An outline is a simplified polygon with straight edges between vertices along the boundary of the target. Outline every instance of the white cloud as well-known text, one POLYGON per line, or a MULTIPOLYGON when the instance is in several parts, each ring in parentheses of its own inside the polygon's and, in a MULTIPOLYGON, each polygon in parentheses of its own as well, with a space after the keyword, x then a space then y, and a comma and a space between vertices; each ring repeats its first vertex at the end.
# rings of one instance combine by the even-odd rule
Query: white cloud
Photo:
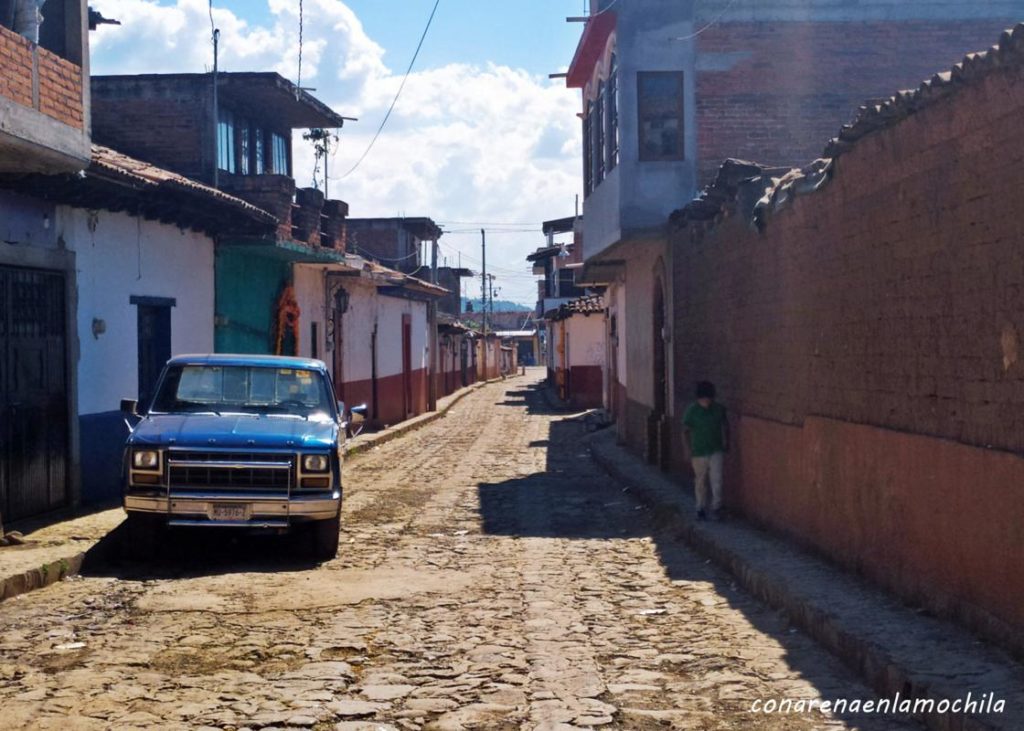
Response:
MULTIPOLYGON (((579 185, 579 139, 576 95, 555 83, 506 66, 451 64, 412 73, 387 126, 369 156, 351 176, 330 181, 330 195, 348 201, 353 216, 424 215, 439 221, 534 222, 537 233, 491 236, 488 259, 501 277, 502 294, 529 303, 535 296, 535 287, 527 274, 525 255, 541 243, 540 221, 570 215, 579 185)), ((360 117, 342 130, 340 149, 330 161, 332 178, 346 172, 367 147, 402 78, 383 64, 384 49, 367 36, 357 16, 341 0, 306 0, 303 52, 303 85, 316 86, 316 95, 343 115, 360 117)), ((92 33, 93 73, 200 72, 211 68, 210 22, 206 0, 180 0, 165 6, 153 0, 93 0, 92 4, 106 16, 120 19, 124 25, 92 33)), ((274 70, 294 81, 298 65, 298 9, 293 0, 267 0, 273 24, 261 27, 215 6, 214 19, 221 32, 220 68, 230 71, 274 70)), ((442 239, 445 254, 459 248, 468 254, 463 263, 473 266, 479 251, 478 238, 453 234, 442 239)), ((301 185, 311 182, 312 151, 296 134, 296 178, 301 185)))

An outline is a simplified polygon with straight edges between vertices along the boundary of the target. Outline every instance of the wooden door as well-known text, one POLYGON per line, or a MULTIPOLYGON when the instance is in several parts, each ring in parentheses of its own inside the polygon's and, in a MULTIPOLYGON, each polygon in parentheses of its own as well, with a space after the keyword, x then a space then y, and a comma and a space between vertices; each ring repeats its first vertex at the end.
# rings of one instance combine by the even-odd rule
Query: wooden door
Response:
POLYGON ((0 268, 0 512, 8 522, 47 512, 66 505, 69 498, 68 490, 69 412, 66 365, 65 279, 61 273, 27 269, 0 268))

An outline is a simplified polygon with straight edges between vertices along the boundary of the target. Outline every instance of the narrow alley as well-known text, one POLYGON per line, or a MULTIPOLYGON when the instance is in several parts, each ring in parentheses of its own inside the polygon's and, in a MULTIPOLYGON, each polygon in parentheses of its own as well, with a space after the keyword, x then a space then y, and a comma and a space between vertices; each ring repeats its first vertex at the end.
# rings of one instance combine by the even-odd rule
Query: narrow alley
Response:
POLYGON ((80 576, 0 604, 0 704, 6 729, 179 728, 449 729, 664 728, 693 729, 910 729, 891 716, 830 718, 815 714, 767 715, 750 713, 752 701, 792 698, 874 697, 838 661, 735 586, 730 577, 656 530, 650 515, 589 459, 583 422, 548 408, 537 371, 474 391, 441 420, 353 459, 347 466, 342 548, 337 559, 319 566, 307 563, 278 538, 232 540, 217 532, 190 537, 187 548, 167 552, 157 564, 92 560, 80 576))

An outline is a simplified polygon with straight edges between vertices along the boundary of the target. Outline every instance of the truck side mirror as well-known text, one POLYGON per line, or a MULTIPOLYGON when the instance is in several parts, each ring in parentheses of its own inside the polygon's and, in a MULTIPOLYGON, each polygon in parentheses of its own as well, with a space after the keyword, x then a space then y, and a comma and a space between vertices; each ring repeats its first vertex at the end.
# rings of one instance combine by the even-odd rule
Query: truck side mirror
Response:
POLYGON ((359 424, 365 420, 368 409, 367 405, 365 403, 351 408, 351 419, 354 424, 359 424))
POLYGON ((138 411, 138 402, 134 399, 122 399, 120 403, 120 411, 126 417, 131 416, 135 417, 139 416, 138 411))

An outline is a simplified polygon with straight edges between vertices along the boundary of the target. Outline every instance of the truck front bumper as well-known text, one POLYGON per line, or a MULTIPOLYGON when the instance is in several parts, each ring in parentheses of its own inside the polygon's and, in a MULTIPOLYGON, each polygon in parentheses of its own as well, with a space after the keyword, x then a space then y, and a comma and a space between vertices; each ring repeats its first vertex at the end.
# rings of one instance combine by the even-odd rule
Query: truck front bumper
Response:
POLYGON ((226 494, 222 493, 192 494, 185 496, 171 496, 149 493, 128 493, 124 499, 125 512, 166 515, 170 526, 238 527, 245 528, 287 528, 291 523, 331 519, 339 513, 341 499, 341 491, 276 498, 260 495, 226 494), (223 512, 234 512, 229 520, 220 516, 223 512))

